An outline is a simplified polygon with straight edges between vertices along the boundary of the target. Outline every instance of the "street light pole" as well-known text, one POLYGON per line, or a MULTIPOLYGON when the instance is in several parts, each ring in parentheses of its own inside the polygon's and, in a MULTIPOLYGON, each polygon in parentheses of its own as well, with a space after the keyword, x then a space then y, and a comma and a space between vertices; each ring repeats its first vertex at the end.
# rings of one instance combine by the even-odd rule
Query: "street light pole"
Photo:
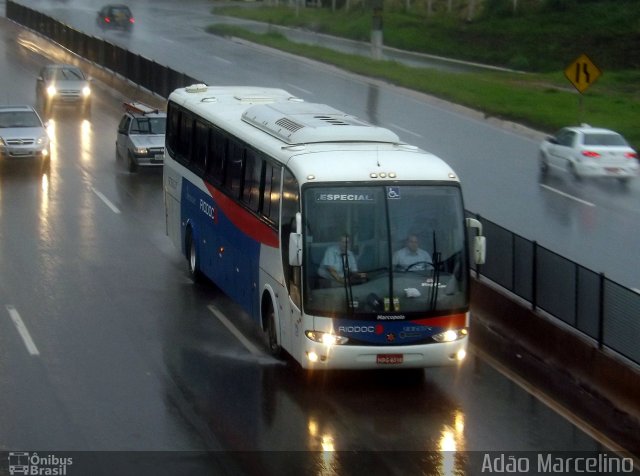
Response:
POLYGON ((374 59, 378 60, 382 59, 383 31, 383 21, 382 17, 383 5, 383 0, 373 0, 372 33, 371 31, 372 54, 374 59))

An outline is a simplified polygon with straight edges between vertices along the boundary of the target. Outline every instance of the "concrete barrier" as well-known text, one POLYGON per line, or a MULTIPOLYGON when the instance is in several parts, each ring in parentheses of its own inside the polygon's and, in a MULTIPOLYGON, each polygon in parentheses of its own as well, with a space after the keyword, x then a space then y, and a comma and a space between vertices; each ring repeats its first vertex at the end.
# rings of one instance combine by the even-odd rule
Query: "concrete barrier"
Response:
POLYGON ((612 441, 640 458, 640 369, 632 363, 605 349, 599 349, 596 341, 563 324, 560 320, 531 309, 531 305, 488 281, 480 279, 473 281, 471 286, 472 318, 470 338, 473 345, 527 380, 597 431, 602 433, 612 441))

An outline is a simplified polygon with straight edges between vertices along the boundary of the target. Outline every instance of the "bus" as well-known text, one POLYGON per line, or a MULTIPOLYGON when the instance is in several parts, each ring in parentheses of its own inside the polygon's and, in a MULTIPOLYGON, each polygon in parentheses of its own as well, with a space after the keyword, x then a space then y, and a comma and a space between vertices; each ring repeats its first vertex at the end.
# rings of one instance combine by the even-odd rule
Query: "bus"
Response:
POLYGON ((186 258, 188 271, 194 280, 206 277, 243 308, 262 330, 269 352, 277 357, 287 353, 305 369, 417 368, 458 364, 464 357, 468 346, 470 259, 483 263, 486 244, 479 221, 465 217, 460 181, 452 169, 438 157, 401 141, 395 133, 324 104, 310 103, 277 88, 192 85, 172 91, 167 101, 167 123, 163 181, 167 234, 186 258), (407 243, 407 236, 420 241, 420 249, 430 256, 414 266, 398 266, 395 256, 407 243), (332 282, 321 272, 331 258, 339 260, 338 275, 332 282))

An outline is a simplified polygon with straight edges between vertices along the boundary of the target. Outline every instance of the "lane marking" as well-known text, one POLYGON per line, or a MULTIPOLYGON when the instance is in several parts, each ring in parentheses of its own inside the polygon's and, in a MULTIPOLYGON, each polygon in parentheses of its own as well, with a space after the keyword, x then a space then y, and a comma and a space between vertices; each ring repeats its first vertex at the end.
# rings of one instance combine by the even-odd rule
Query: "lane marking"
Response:
POLYGON ((28 351, 31 355, 36 356, 40 355, 39 351, 18 312, 14 306, 10 305, 6 305, 6 308, 14 324, 22 338, 25 345, 28 351))
POLYGON ((527 382, 527 381, 492 357, 478 348, 474 346, 473 352, 487 362, 492 367, 501 374, 513 382, 542 403, 558 414, 562 416, 590 437, 611 451, 622 454, 626 457, 631 458, 634 462, 634 467, 640 467, 640 459, 582 419, 566 407, 549 396, 541 390, 527 382))
POLYGON ((414 132, 410 130, 404 128, 393 123, 389 123, 390 126, 401 131, 419 138, 422 138, 422 135, 414 132))
POLYGON ((227 60, 218 56, 213 55, 212 57, 217 60, 224 63, 228 64, 232 64, 232 61, 227 60))
POLYGON ((314 95, 313 92, 307 90, 297 86, 291 83, 286 83, 288 86, 292 88, 302 92, 308 95, 312 96, 314 95))
POLYGON ((207 305, 208 309, 245 347, 252 355, 264 357, 264 353, 249 341, 214 305, 207 305))
POLYGON ((593 207, 597 206, 595 204, 581 199, 572 195, 566 193, 552 187, 543 184, 539 184, 542 188, 546 189, 552 192, 560 195, 583 204, 587 206, 593 207))
POLYGON ((96 196, 98 196, 114 213, 119 214, 120 214, 120 210, 105 196, 99 191, 92 186, 91 189, 96 196))

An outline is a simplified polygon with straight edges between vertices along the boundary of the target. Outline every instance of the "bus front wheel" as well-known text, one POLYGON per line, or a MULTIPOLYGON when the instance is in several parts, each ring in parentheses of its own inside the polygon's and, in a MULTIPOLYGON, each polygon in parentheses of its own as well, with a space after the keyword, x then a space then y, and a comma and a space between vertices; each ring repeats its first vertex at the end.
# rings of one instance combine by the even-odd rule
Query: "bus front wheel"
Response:
POLYGON ((268 311, 266 316, 267 322, 267 334, 269 351, 272 356, 276 357, 280 357, 282 353, 282 349, 278 342, 277 334, 277 330, 275 320, 275 313, 272 305, 269 305, 268 311))

